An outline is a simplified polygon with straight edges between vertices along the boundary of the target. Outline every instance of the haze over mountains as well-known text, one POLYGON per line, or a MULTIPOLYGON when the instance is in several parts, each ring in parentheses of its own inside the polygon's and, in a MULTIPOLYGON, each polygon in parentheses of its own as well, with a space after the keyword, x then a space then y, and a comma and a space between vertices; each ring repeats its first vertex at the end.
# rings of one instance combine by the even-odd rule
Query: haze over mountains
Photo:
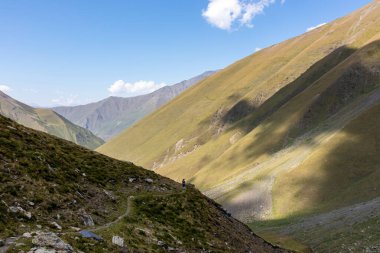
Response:
POLYGON ((122 131, 126 129, 134 123, 145 116, 154 111, 164 104, 171 100, 193 85, 201 81, 207 77, 215 73, 217 71, 207 71, 202 74, 192 78, 170 86, 166 86, 155 91, 149 94, 133 97, 129 97, 125 98, 121 97, 110 97, 95 103, 84 105, 69 107, 56 107, 51 109, 53 110, 76 124, 91 131, 98 136, 106 140, 108 140, 122 131))
POLYGON ((9 118, 10 118, 23 125, 37 130, 42 131, 72 142, 90 149, 94 149, 104 143, 104 141, 89 131, 76 125, 49 109, 39 109, 33 108, 14 99, 0 91, 0 114, 9 118))
POLYGON ((377 229, 370 225, 379 222, 379 183, 380 123, 379 119, 380 97, 380 1, 376 0, 362 9, 312 31, 260 51, 235 63, 195 86, 190 88, 175 99, 140 121, 96 150, 117 159, 128 160, 179 181, 183 178, 188 178, 207 195, 225 205, 235 216, 248 223, 262 220, 263 231, 270 231, 293 236, 320 252, 346 250, 360 251, 377 247, 379 236, 367 237, 377 229), (286 227, 294 217, 301 217, 303 222, 296 231, 286 227), (280 223, 275 230, 266 220, 276 220, 280 223), (358 206, 367 210, 355 213, 358 206), (351 223, 349 217, 355 217, 355 226, 351 223), (332 223, 332 218, 343 222, 332 223), (360 235, 357 230, 368 231, 360 235), (310 226, 305 225, 308 220, 310 226))

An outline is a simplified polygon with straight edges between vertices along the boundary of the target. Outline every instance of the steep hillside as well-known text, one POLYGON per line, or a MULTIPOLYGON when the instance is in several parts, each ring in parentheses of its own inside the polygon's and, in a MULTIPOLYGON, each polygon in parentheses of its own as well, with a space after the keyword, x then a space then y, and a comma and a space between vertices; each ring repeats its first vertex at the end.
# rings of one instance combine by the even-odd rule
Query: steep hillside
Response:
POLYGON ((84 128, 88 129, 105 140, 108 140, 121 132, 145 116, 156 110, 164 104, 171 100, 193 85, 201 81, 207 77, 215 73, 215 71, 209 71, 200 75, 171 86, 166 86, 149 94, 133 97, 124 98, 120 97, 111 97, 95 103, 71 107, 59 107, 53 108, 54 111, 60 114, 74 123, 84 128))
POLYGON ((124 250, 131 252, 198 252, 202 251, 223 252, 287 252, 269 244, 254 234, 244 225, 231 217, 217 204, 192 187, 182 190, 180 185, 168 179, 129 163, 112 159, 58 138, 22 126, 0 115, 0 252, 48 252, 43 250, 54 249, 61 252, 120 252, 121 248, 111 243, 112 236, 117 235, 125 240, 124 250), (83 238, 76 232, 86 228, 104 239, 100 241, 83 238))
POLYGON ((35 109, 12 98, 0 91, 0 114, 4 116, 8 117, 25 126, 54 135, 63 139, 71 141, 77 144, 91 149, 95 149, 104 143, 104 141, 93 134, 91 132, 76 125, 49 109, 35 109))
MULTIPOLYGON (((235 63, 188 90, 156 112, 145 118, 123 133, 98 149, 102 153, 117 158, 130 160, 176 180, 188 178, 206 194, 222 203, 240 219, 246 221, 281 219, 281 224, 287 224, 291 216, 303 217, 326 213, 349 206, 370 201, 379 196, 380 179, 377 155, 380 149, 376 141, 380 134, 376 107, 380 102, 380 1, 376 0, 360 10, 310 32, 260 51, 235 63), (372 129, 368 136, 367 129, 372 129)), ((347 245, 360 252, 366 246, 359 243, 361 239, 348 236, 347 245)), ((379 214, 372 216, 363 216, 360 222, 365 225, 369 218, 379 220, 379 214)), ((352 227, 343 225, 339 229, 349 235, 352 227)), ((321 227, 328 228, 328 221, 320 222, 321 227)), ((305 241, 315 247, 308 236, 305 241)), ((322 249, 315 248, 323 253, 327 248, 322 249)), ((373 240, 380 239, 378 234, 373 240)))

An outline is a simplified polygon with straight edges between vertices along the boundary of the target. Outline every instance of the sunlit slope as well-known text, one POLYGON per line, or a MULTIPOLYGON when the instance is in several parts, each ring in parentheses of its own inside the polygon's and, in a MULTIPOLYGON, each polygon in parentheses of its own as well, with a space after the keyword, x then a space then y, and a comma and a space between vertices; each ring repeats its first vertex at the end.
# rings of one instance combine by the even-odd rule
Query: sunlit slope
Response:
MULTIPOLYGON (((208 78, 191 88, 156 112, 145 118, 120 135, 101 147, 98 151, 122 159, 131 159, 137 163, 150 167, 156 162, 161 163, 169 150, 169 156, 175 155, 173 149, 178 141, 184 139, 185 145, 190 151, 195 147, 209 141, 214 134, 218 134, 218 130, 222 128, 219 124, 220 116, 241 99, 249 92, 254 91, 260 92, 260 85, 271 77, 273 73, 281 69, 287 62, 298 54, 300 47, 304 49, 319 37, 317 33, 303 38, 296 38, 289 42, 269 48, 240 61, 208 78)), ((300 69, 307 69, 306 63, 300 69)), ((279 84, 272 84, 275 88, 279 84)))
MULTIPOLYGON (((349 167, 331 167, 331 174, 314 166, 322 163, 330 157, 327 147, 334 146, 332 141, 339 136, 343 136, 341 141, 349 141, 351 136, 344 133, 343 127, 372 106, 379 103, 380 95, 380 43, 377 41, 356 52, 318 81, 288 102, 272 115, 215 160, 202 168, 193 178, 195 184, 200 185, 211 196, 226 204, 239 216, 243 218, 254 217, 268 218, 274 210, 273 215, 289 215, 293 213, 307 212, 319 209, 327 210, 340 206, 376 197, 377 192, 368 192, 366 188, 359 187, 357 181, 362 179, 365 185, 375 178, 368 178, 361 171, 368 165, 376 166, 378 161, 362 150, 368 147, 354 146, 357 150, 355 154, 361 154, 361 158, 368 161, 349 173, 357 173, 357 178, 341 173, 349 167), (294 184, 289 180, 287 184, 283 178, 289 170, 297 173, 297 168, 307 162, 309 157, 319 150, 325 150, 324 156, 320 155, 316 164, 305 167, 302 173, 304 177, 304 184, 294 184), (291 200, 283 196, 291 193, 287 188, 292 188, 292 193, 299 198, 297 203, 296 198, 291 200), (315 195, 323 195, 326 197, 316 200, 308 190, 312 190, 315 195), (335 191, 323 184, 323 180, 330 181, 335 191), (272 190, 273 185, 278 188, 276 192, 272 190), (350 194, 349 189, 358 193, 350 194), (272 203, 281 203, 274 206, 272 210, 272 203), (305 174, 312 177, 307 180, 305 174), (314 188, 307 188, 313 184, 314 188), (262 208, 256 209, 257 205, 262 208)), ((345 156, 333 156, 340 162, 351 162, 352 153, 346 150, 342 152, 345 156)), ((367 131, 369 121, 361 121, 363 131, 367 131)), ((374 119, 379 116, 373 113, 374 119)))
POLYGON ((104 141, 93 134, 89 131, 76 125, 75 125, 56 113, 49 109, 36 109, 31 107, 16 100, 1 92, 0 93, 0 114, 4 116, 8 117, 25 126, 54 135, 55 136, 68 140, 85 147, 92 149, 94 149, 104 143, 104 141))
MULTIPOLYGON (((363 185, 371 185, 372 179, 363 174, 360 167, 352 172, 359 176, 341 179, 343 168, 337 168, 335 173, 327 173, 319 167, 302 167, 314 153, 333 145, 332 141, 340 135, 348 139, 350 135, 344 135, 342 128, 378 102, 380 81, 380 1, 375 2, 347 16, 313 31, 261 51, 234 64, 195 86, 155 113, 144 119, 115 139, 99 148, 100 152, 121 159, 128 159, 153 169, 176 180, 189 178, 208 195, 224 204, 240 219, 249 221, 253 218, 283 217, 288 215, 330 210, 334 208, 371 199, 377 194, 369 191, 363 185), (308 182, 308 175, 314 183, 313 175, 321 180, 325 177, 335 183, 336 191, 317 182, 310 191, 314 191, 314 195, 303 194, 303 184, 292 184, 287 173, 298 173, 303 176, 303 182, 308 182), (325 196, 318 200, 317 195, 325 196), (326 193, 330 200, 326 202, 326 193)), ((327 159, 327 151, 318 159, 327 159)), ((376 164, 376 160, 369 160, 368 164, 376 164)), ((364 129, 367 122, 362 122, 364 129)))
MULTIPOLYGON (((256 165, 272 158, 273 154, 293 144, 300 138, 309 138, 312 130, 324 131, 332 116, 339 118, 343 109, 358 100, 365 99, 380 86, 380 76, 378 72, 380 68, 380 42, 376 41, 369 44, 348 57, 302 91, 287 101, 277 110, 270 115, 237 142, 225 151, 217 159, 210 162, 195 175, 195 182, 205 188, 224 180, 237 173, 239 169, 244 169, 248 166, 256 165), (213 170, 218 171, 220 177, 208 173, 213 170), (215 180, 209 180, 207 175, 214 176, 215 180)), ((261 112, 261 108, 249 115, 247 119, 233 126, 230 132, 245 132, 249 124, 259 120, 257 115, 261 112)), ((277 94, 267 101, 273 104, 272 99, 277 99, 277 94)), ((344 118, 347 122, 354 114, 350 117, 344 118)), ((227 137, 232 134, 227 132, 227 137)), ((352 111, 357 109, 353 106, 352 111)))
MULTIPOLYGON (((259 124, 262 120, 266 118, 303 89, 317 80, 361 47, 375 38, 379 31, 379 5, 377 1, 344 18, 339 19, 318 29, 261 51, 239 61, 193 87, 159 110, 136 124, 130 129, 97 150, 103 153, 121 159, 127 159, 151 168, 158 168, 160 172, 176 179, 193 175, 218 157, 259 124), (311 74, 303 75, 310 68, 314 69, 311 74), (252 121, 251 117, 257 118, 252 121), (286 87, 285 91, 280 89, 286 87), (330 57, 332 61, 327 61, 330 57)), ((223 164, 224 168, 231 170, 237 167, 246 152, 242 149, 240 155, 234 158, 232 163, 223 164)), ((276 138, 271 138, 273 142, 277 143, 276 138)), ((278 132, 282 130, 276 126, 278 132)))
POLYGON ((372 242, 365 242, 363 236, 378 242, 379 234, 375 235, 367 224, 377 224, 380 218, 376 199, 380 196, 379 154, 380 66, 380 1, 374 1, 362 9, 315 30, 258 52, 230 66, 184 93, 173 101, 99 149, 103 153, 122 159, 128 159, 151 168, 160 173, 176 180, 187 178, 207 195, 221 203, 237 217, 246 222, 261 221, 266 230, 297 238, 319 252, 325 252, 334 244, 344 243, 348 248, 359 250, 357 245, 372 246, 372 242), (301 232, 290 229, 296 219, 301 232), (336 242, 334 236, 344 235, 345 240, 336 242), (308 225, 308 229, 303 228, 305 218, 308 225), (355 217, 355 226, 353 226, 351 217, 355 217), (320 231, 327 235, 320 238, 320 231), (319 241, 312 237, 327 239, 319 241), (323 247, 316 247, 323 241, 323 247))

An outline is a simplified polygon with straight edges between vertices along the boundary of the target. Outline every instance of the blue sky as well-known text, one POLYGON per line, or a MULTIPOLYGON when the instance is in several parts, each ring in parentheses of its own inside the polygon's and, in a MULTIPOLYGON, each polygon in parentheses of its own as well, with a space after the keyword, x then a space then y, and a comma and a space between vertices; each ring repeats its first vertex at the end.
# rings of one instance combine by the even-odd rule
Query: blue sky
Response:
POLYGON ((34 105, 49 106, 82 104, 102 99, 111 95, 131 96, 147 92, 166 84, 170 85, 199 74, 207 70, 220 69, 252 53, 257 49, 266 47, 305 32, 307 28, 331 21, 367 4, 369 0, 214 0, 69 0, 62 1, 41 0, 0 0, 0 88, 18 100, 34 105))

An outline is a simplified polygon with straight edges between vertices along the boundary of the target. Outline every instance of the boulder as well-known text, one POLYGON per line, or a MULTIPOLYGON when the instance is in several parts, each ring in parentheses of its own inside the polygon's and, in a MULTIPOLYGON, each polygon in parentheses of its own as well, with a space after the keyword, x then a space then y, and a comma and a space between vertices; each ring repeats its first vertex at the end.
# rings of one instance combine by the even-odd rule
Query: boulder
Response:
POLYGON ((59 230, 62 230, 62 226, 61 226, 56 222, 51 222, 50 224, 55 228, 59 230))
POLYGON ((70 227, 70 229, 74 231, 79 232, 81 229, 77 227, 70 227))
POLYGON ((113 236, 112 239, 112 243, 121 247, 124 247, 124 239, 122 237, 118 236, 113 236))
POLYGON ((27 232, 22 235, 24 238, 31 238, 32 237, 31 233, 27 232))
POLYGON ((91 216, 92 215, 86 214, 88 213, 83 213, 82 215, 82 219, 84 223, 85 227, 86 226, 94 227, 95 225, 95 224, 91 216))
MULTIPOLYGON (((43 246, 44 247, 47 247, 52 248, 59 251, 68 252, 74 252, 72 246, 65 242, 54 233, 50 232, 38 232, 38 234, 33 238, 32 243, 38 247, 40 248, 36 250, 44 250, 43 246)), ((33 251, 36 252, 44 252, 42 251, 33 251)), ((50 252, 56 252, 54 251, 47 251, 50 252)))
POLYGON ((10 212, 14 213, 18 213, 22 214, 25 217, 29 219, 33 218, 32 217, 32 214, 29 212, 28 212, 21 207, 19 206, 11 206, 8 208, 10 212))
POLYGON ((157 241, 157 245, 162 247, 166 246, 165 242, 161 241, 157 241))
POLYGON ((29 251, 26 253, 66 253, 69 251, 63 250, 56 251, 55 249, 48 249, 44 247, 40 247, 42 248, 33 248, 29 251))
POLYGON ((148 178, 144 180, 148 183, 153 183, 154 182, 153 179, 149 178, 148 178))
POLYGON ((116 201, 116 199, 111 192, 107 192, 109 191, 103 189, 103 191, 106 195, 108 197, 113 201, 116 201))
POLYGON ((19 211, 18 207, 12 206, 10 206, 9 209, 10 212, 14 213, 18 213, 19 211))
POLYGON ((35 253, 54 253, 58 252, 53 249, 39 248, 34 251, 31 252, 35 253))

